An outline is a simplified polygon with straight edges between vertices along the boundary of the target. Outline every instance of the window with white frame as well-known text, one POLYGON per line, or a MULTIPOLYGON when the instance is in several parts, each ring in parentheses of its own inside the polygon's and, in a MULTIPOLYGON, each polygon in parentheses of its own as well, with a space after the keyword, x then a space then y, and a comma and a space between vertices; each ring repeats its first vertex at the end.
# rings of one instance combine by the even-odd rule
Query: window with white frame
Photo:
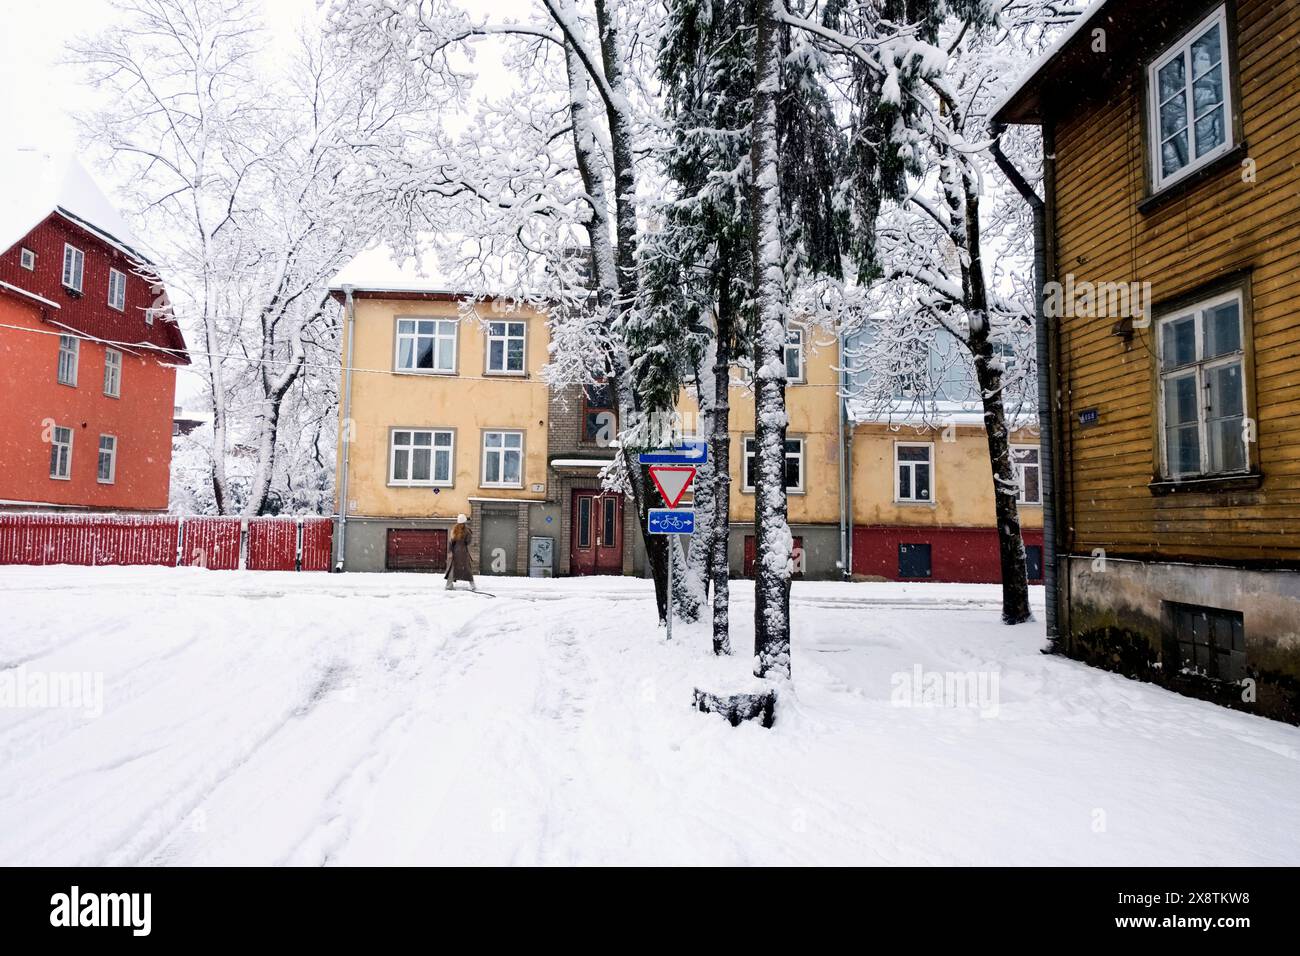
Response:
POLYGON ((58 383, 76 387, 77 382, 79 351, 79 338, 69 335, 60 335, 59 342, 57 377, 58 383))
POLYGON ((1221 7, 1185 35, 1150 66, 1148 75, 1153 183, 1157 190, 1184 176, 1229 150, 1233 144, 1226 8, 1221 7))
POLYGON ((786 368, 787 381, 794 383, 801 383, 805 381, 805 359, 804 348, 805 334, 803 329, 790 327, 787 331, 787 340, 784 349, 784 357, 786 368))
POLYGON ((895 446, 895 500, 901 502, 931 502, 933 498, 933 445, 929 443, 909 443, 897 442, 895 446))
MULTIPOLYGON (((800 438, 787 438, 785 444, 785 487, 787 491, 800 492, 804 490, 804 440, 800 438)), ((756 440, 752 437, 746 437, 744 441, 744 453, 742 465, 742 491, 754 492, 754 476, 756 472, 756 440)))
POLYGON ((454 449, 454 432, 449 429, 393 429, 391 433, 390 464, 390 484, 401 486, 450 486, 453 481, 454 449))
POLYGON ((1157 343, 1160 383, 1160 410, 1164 476, 1170 478, 1243 472, 1250 466, 1245 423, 1247 404, 1243 326, 1243 301, 1239 290, 1199 303, 1157 320, 1157 343))
POLYGON ((117 446, 117 440, 115 436, 102 434, 99 438, 97 472, 97 482, 105 484, 112 484, 115 480, 115 473, 117 446))
POLYGON ((79 249, 65 243, 62 277, 62 284, 73 291, 81 292, 83 287, 84 267, 84 253, 79 249))
POLYGON ((104 376, 103 390, 106 396, 116 398, 120 397, 122 362, 122 356, 119 351, 112 349, 107 349, 105 353, 104 376))
POLYGON ((51 441, 50 478, 64 480, 70 479, 70 473, 72 453, 73 433, 71 428, 57 426, 52 429, 51 441))
POLYGON ((493 321, 488 323, 487 348, 487 369, 488 373, 522 375, 525 371, 525 350, 527 323, 522 321, 493 321))
POLYGON ((115 310, 124 311, 125 305, 126 275, 115 269, 109 269, 108 296, 108 305, 115 310))
POLYGON ((1011 449, 1012 463, 1019 486, 1018 501, 1025 504, 1037 505, 1042 503, 1041 486, 1040 447, 1028 445, 1013 445, 1011 449))
POLYGON ((33 250, 23 247, 20 251, 20 266, 29 271, 35 271, 36 255, 33 250))
POLYGON ((483 435, 482 485, 492 487, 520 487, 522 483, 522 473, 523 433, 518 431, 485 431, 483 435))
POLYGON ((397 335, 395 368, 400 371, 446 373, 455 373, 458 321, 453 319, 398 319, 397 324, 397 335))

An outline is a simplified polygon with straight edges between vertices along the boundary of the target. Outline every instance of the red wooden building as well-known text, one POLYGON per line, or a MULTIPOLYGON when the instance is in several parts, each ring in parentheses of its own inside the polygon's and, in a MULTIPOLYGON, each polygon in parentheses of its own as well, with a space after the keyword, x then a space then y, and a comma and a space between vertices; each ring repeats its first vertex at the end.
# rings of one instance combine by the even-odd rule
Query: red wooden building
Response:
POLYGON ((170 313, 161 287, 150 276, 152 266, 122 219, 78 162, 30 150, 0 149, 0 389, 0 506, 7 509, 50 508, 152 511, 167 509, 176 367, 189 363, 182 334, 170 313))

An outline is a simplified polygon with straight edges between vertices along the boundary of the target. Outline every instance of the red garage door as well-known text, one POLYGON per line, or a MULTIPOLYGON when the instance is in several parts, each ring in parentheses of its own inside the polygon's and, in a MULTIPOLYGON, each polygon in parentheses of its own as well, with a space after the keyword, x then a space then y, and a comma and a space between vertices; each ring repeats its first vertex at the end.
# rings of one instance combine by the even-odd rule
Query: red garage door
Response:
POLYGON ((447 543, 447 529, 400 529, 394 528, 387 531, 386 569, 394 570, 440 572, 446 569, 447 543))

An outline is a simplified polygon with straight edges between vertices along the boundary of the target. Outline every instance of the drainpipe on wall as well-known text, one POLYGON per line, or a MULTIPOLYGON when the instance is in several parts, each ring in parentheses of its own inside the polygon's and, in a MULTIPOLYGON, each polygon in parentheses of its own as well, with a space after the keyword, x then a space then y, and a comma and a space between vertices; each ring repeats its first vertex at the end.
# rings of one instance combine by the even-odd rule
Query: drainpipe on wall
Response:
POLYGON ((840 564, 841 578, 848 581, 851 577, 851 524, 852 520, 850 492, 851 488, 851 463, 848 451, 847 420, 847 369, 845 357, 845 337, 841 331, 837 336, 840 369, 839 375, 838 425, 839 481, 840 564))
MULTIPOLYGON (((1035 325, 1037 361, 1037 399, 1040 434, 1040 480, 1043 502, 1043 570, 1045 593, 1046 635, 1054 643, 1059 637, 1057 619, 1056 502, 1054 458, 1054 408, 1051 401, 1051 341, 1044 308, 1047 252, 1046 204, 1003 151, 1000 140, 1007 127, 999 122, 993 126, 992 154, 999 168, 1032 209, 1034 224, 1035 325)), ((1052 160, 1044 132, 1044 175, 1046 181, 1052 160)))
POLYGON ((342 456, 339 488, 340 492, 338 525, 336 537, 338 548, 334 571, 345 570, 345 556, 349 484, 350 449, 353 439, 351 419, 353 370, 354 360, 353 354, 354 340, 355 308, 353 296, 354 286, 346 283, 342 288, 345 299, 344 305, 346 328, 346 363, 344 367, 344 402, 342 428, 342 456))

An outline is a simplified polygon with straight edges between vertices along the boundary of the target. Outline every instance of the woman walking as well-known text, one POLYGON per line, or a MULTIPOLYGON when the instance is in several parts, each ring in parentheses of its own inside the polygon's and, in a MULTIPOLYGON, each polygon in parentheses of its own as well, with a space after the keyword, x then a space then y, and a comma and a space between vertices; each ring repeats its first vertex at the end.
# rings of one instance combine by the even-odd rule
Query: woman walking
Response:
POLYGON ((466 514, 458 514, 457 523, 451 532, 448 554, 448 564, 446 572, 446 589, 453 590, 457 581, 468 581, 471 591, 476 591, 471 567, 470 548, 472 534, 466 514))

